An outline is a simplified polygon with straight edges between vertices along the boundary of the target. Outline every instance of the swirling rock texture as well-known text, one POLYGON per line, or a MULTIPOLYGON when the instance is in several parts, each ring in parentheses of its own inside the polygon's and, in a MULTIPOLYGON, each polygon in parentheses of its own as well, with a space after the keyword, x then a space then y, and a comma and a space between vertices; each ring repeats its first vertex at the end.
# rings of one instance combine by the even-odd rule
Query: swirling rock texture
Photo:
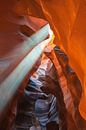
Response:
POLYGON ((41 1, 41 5, 47 19, 50 23, 54 31, 56 38, 56 44, 59 44, 64 51, 65 51, 69 58, 69 62, 72 67, 77 74, 81 82, 82 86, 82 95, 79 106, 79 110, 84 119, 86 119, 86 83, 85 72, 86 74, 85 64, 86 66, 85 57, 86 53, 85 51, 86 47, 85 45, 86 37, 85 39, 86 29, 85 25, 86 23, 86 1, 84 0, 64 0, 50 0, 52 1, 46 0, 39 0, 41 1))
POLYGON ((82 90, 82 95, 79 106, 79 110, 83 118, 86 119, 86 92, 85 88, 86 84, 85 73, 86 73, 85 66, 86 62, 85 61, 85 48, 86 50, 85 42, 86 26, 85 28, 86 20, 86 16, 85 18, 86 12, 86 1, 84 0, 64 0, 50 0, 52 1, 46 0, 39 0, 39 4, 37 0, 35 1, 41 6, 46 18, 49 22, 53 29, 56 37, 55 38, 55 43, 60 45, 63 50, 65 51, 69 58, 69 63, 72 67, 78 76, 81 82, 83 91, 82 90))

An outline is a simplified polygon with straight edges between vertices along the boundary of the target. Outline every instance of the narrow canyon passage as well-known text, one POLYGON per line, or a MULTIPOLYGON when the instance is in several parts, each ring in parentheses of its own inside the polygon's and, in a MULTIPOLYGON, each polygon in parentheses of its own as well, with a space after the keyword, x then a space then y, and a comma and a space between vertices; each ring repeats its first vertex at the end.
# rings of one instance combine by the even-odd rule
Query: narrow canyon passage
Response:
POLYGON ((86 130, 86 59, 86 35, 86 0, 23 0, 1 0, 0 3, 0 130, 86 130))
MULTIPOLYGON (((8 129, 11 130, 11 129, 16 130, 48 130, 52 129, 61 130, 81 130, 81 129, 85 130, 86 126, 86 123, 80 115, 78 110, 78 106, 80 101, 82 89, 80 82, 77 76, 68 63, 68 58, 62 50, 57 46, 55 46, 54 51, 53 49, 52 53, 48 53, 48 52, 42 55, 37 63, 34 67, 34 72, 28 80, 27 78, 28 81, 23 93, 21 95, 21 91, 19 90, 20 96, 19 94, 19 98, 17 101, 16 107, 13 112, 13 109, 11 114, 15 113, 14 114, 14 119, 10 119, 11 121, 14 120, 12 124, 8 129)), ((8 121, 9 125, 10 121, 8 121)))

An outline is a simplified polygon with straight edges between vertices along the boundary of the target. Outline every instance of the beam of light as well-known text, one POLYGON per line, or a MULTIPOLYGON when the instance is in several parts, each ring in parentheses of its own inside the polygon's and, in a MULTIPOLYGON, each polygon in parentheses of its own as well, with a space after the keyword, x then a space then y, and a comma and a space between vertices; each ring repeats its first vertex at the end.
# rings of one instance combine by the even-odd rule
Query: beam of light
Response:
POLYGON ((12 98, 17 90, 19 86, 24 78, 32 68, 42 53, 47 44, 52 40, 52 35, 53 35, 52 31, 49 31, 50 35, 50 37, 39 44, 34 48, 32 50, 21 62, 10 75, 6 78, 4 82, 1 83, 0 88, 0 113, 2 112, 12 98))

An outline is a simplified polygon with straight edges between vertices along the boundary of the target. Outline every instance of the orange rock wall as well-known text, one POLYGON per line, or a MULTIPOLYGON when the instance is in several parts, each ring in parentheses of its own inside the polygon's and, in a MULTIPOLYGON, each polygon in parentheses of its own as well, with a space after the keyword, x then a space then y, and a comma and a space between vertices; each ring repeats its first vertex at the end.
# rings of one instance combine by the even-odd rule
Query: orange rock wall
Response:
POLYGON ((62 49, 66 52, 69 58, 69 62, 70 64, 77 74, 82 84, 83 90, 81 101, 79 107, 80 112, 84 119, 86 119, 86 75, 85 77, 86 69, 86 59, 85 61, 86 55, 86 43, 85 45, 86 37, 86 1, 84 0, 57 0, 59 1, 55 0, 48 1, 50 0, 43 1, 45 0, 39 0, 41 1, 41 5, 46 17, 50 23, 53 29, 57 39, 55 42, 60 45, 62 49))

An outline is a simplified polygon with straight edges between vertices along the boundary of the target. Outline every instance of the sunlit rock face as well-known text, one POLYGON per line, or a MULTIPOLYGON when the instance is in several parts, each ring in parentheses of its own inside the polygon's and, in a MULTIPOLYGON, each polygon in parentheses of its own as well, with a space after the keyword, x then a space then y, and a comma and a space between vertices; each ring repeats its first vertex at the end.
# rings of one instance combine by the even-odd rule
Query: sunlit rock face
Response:
POLYGON ((82 1, 80 5, 80 6, 76 19, 75 23, 73 27, 73 31, 72 31, 68 46, 68 52, 70 60, 70 62, 73 67, 77 73, 81 81, 83 88, 83 92, 82 97, 79 108, 81 114, 86 120, 86 59, 85 61, 86 55, 86 44, 85 46, 86 38, 86 34, 85 36, 86 32, 86 1, 82 1))
POLYGON ((61 47, 67 54, 69 58, 69 61, 71 65, 77 74, 82 84, 83 90, 81 101, 79 107, 80 112, 84 119, 86 119, 86 87, 85 89, 86 83, 86 79, 85 75, 86 71, 86 63, 85 59, 86 55, 86 47, 85 43, 86 39, 85 35, 86 33, 86 1, 84 0, 64 0, 53 0, 49 1, 39 0, 41 1, 41 5, 46 17, 50 23, 53 28, 54 31, 56 36, 57 42, 61 47))

